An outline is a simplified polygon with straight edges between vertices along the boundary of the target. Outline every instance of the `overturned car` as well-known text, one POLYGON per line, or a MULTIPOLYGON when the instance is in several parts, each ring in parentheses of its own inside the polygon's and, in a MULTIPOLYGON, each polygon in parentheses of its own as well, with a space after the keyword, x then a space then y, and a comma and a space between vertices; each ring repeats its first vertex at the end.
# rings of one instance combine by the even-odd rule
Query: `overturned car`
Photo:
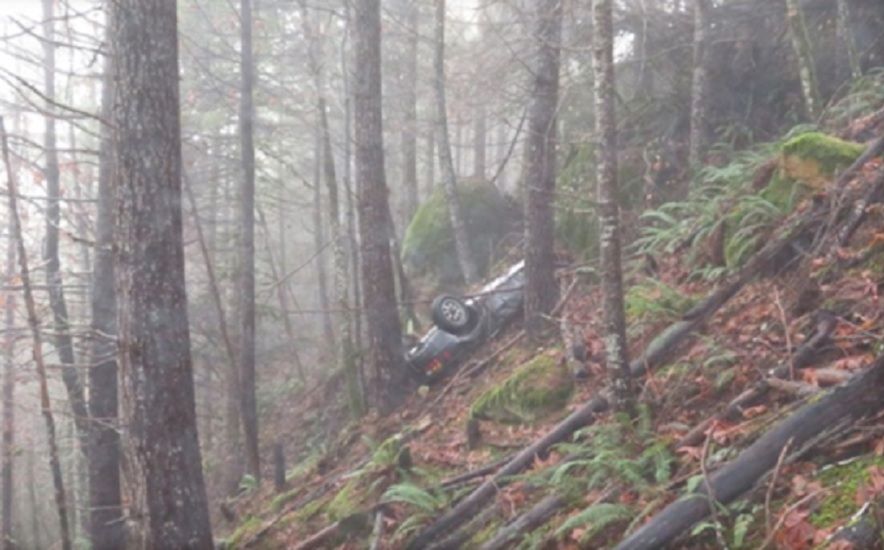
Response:
POLYGON ((413 346, 407 349, 405 354, 407 363, 421 381, 427 383, 435 381, 456 369, 472 351, 494 336, 521 311, 524 296, 523 291, 525 280, 524 261, 520 261, 465 300, 449 295, 441 295, 434 300, 431 310, 434 326, 413 346))

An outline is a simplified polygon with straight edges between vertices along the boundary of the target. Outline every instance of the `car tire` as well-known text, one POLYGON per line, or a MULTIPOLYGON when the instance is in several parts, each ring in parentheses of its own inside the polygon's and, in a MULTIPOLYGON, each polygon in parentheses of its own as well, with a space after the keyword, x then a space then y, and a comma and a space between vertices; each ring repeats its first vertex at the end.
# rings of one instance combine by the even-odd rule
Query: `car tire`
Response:
POLYGON ((453 296, 447 295, 440 295, 432 302, 432 319, 434 323, 439 329, 452 334, 462 334, 468 332, 473 326, 477 316, 474 310, 461 300, 453 296))

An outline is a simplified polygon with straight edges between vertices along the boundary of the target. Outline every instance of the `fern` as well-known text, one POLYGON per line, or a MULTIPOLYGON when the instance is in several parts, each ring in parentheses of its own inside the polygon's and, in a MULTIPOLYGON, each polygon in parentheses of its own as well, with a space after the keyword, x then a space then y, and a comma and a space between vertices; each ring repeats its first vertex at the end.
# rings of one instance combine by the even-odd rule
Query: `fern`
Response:
POLYGON ((381 503, 391 503, 396 502, 408 504, 424 512, 430 514, 445 507, 447 503, 446 499, 429 491, 411 483, 406 482, 393 485, 388 488, 381 498, 381 503))
POLYGON ((623 505, 607 503, 599 503, 589 507, 565 521, 555 532, 555 537, 563 537, 576 528, 587 528, 580 542, 584 542, 612 524, 629 519, 633 512, 629 507, 623 505))

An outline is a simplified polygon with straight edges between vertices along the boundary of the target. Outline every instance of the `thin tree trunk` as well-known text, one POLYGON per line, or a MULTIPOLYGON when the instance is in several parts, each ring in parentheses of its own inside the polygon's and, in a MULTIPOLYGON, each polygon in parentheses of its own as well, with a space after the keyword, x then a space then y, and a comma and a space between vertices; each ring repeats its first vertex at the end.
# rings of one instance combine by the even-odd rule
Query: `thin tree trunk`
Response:
POLYGON ((786 6, 786 16, 790 38, 797 61, 802 92, 807 113, 811 120, 815 120, 819 114, 821 105, 814 61, 811 44, 806 26, 806 22, 798 0, 785 0, 786 6))
POLYGON ((620 210, 617 198, 617 143, 614 95, 613 29, 611 0, 593 0, 593 62, 595 89, 597 182, 600 223, 600 250, 602 274, 602 290, 604 297, 604 327, 607 369, 613 388, 614 409, 633 412, 634 398, 628 360, 622 277, 620 233, 620 210))
POLYGON ((526 276, 524 312, 527 332, 536 338, 542 327, 542 315, 549 312, 555 305, 558 286, 555 281, 554 266, 554 220, 553 205, 555 197, 556 127, 556 113, 558 106, 560 51, 562 20, 562 0, 544 0, 538 4, 535 19, 536 64, 534 68, 534 86, 528 117, 527 164, 525 168, 526 195, 525 206, 525 266, 526 276))
POLYGON ((325 348, 324 353, 333 353, 336 348, 334 330, 331 315, 331 309, 328 291, 327 274, 324 249, 327 246, 322 215, 322 196, 323 152, 321 130, 321 124, 317 115, 316 125, 314 129, 314 167, 313 190, 313 216, 314 246, 317 256, 315 261, 320 313, 322 324, 322 331, 323 343, 325 348))
MULTIPOLYGON (((46 237, 43 258, 45 265, 50 305, 52 311, 55 335, 54 342, 60 362, 63 366, 62 379, 67 391, 71 409, 77 429, 79 447, 85 453, 87 449, 89 423, 85 395, 77 370, 74 366, 75 360, 73 343, 70 333, 70 321, 64 293, 59 259, 60 193, 60 177, 56 141, 56 126, 52 106, 47 105, 44 136, 46 191, 47 195, 46 218, 46 237)), ((43 0, 44 95, 51 100, 55 97, 55 63, 54 0, 43 0)))
POLYGON ((689 166, 695 171, 700 168, 706 150, 708 101, 707 97, 708 33, 708 0, 694 0, 693 12, 694 16, 692 93, 691 104, 689 166))
POLYGON ((306 0, 300 0, 303 28, 308 41, 310 69, 313 74, 322 147, 323 169, 328 196, 328 211, 333 249, 334 279, 338 336, 337 355, 337 365, 342 369, 346 381, 350 411, 353 418, 358 418, 363 412, 363 396, 358 373, 351 329, 352 325, 349 300, 349 270, 346 246, 346 228, 341 224, 340 205, 338 185, 326 105, 320 43, 310 23, 306 0))
POLYGON ((240 64, 241 76, 240 133, 243 177, 240 197, 241 207, 242 239, 240 253, 241 332, 239 372, 241 411, 248 473, 257 480, 261 478, 257 406, 256 399, 255 343, 255 243, 254 236, 255 214, 255 153, 253 140, 254 111, 253 98, 254 76, 254 64, 252 48, 252 17, 251 0, 241 0, 241 53, 240 64))
POLYGON ((852 78, 855 79, 862 77, 862 70, 860 57, 858 52, 855 38, 852 30, 850 9, 848 0, 837 0, 838 16, 838 33, 842 41, 845 48, 852 78))
POLYGON ((31 541, 34 545, 34 548, 43 548, 39 520, 40 514, 38 501, 36 497, 36 478, 34 468, 36 461, 35 451, 32 447, 28 449, 25 460, 26 464, 26 478, 30 516, 31 541))
MULTIPOLYGON (((97 220, 95 228, 95 252, 91 299, 91 327, 93 332, 90 353, 92 367, 89 371, 89 407, 93 422, 90 432, 89 455, 90 534, 94 550, 110 550, 123 547, 126 536, 121 503, 120 440, 118 429, 118 377, 116 336, 116 299, 114 290, 113 243, 113 139, 111 129, 103 124, 100 129, 100 150, 97 201, 97 220)), ((103 81, 101 110, 103 119, 109 120, 112 115, 114 81, 112 56, 107 56, 103 81)), ((108 12, 108 28, 114 26, 115 10, 112 6, 108 12)))
POLYGON ((480 101, 475 107, 474 111, 473 132, 473 176, 483 183, 486 177, 487 137, 487 119, 485 105, 480 101))
POLYGON ((389 411, 401 402, 406 382, 401 351, 401 328, 395 301, 394 281, 387 230, 390 226, 387 188, 384 165, 381 94, 381 41, 379 0, 358 0, 356 4, 354 113, 355 117, 356 173, 359 191, 359 219, 364 307, 366 312, 368 339, 368 365, 375 378, 375 403, 382 409, 389 411))
POLYGON ((442 181, 454 237, 456 251, 462 275, 467 285, 477 281, 479 275, 470 245, 457 191, 457 178, 451 156, 451 148, 449 140, 445 93, 445 71, 444 62, 445 40, 445 0, 436 0, 435 20, 434 87, 436 106, 436 137, 440 167, 442 172, 442 181))
POLYGON ((432 129, 427 132, 426 141, 427 152, 425 168, 425 182, 427 195, 432 194, 435 184, 435 166, 436 162, 435 143, 435 129, 432 129))
POLYGON ((213 547, 197 428, 184 270, 181 199, 182 164, 179 100, 178 32, 176 3, 165 0, 116 0, 117 16, 110 42, 114 56, 116 84, 112 122, 116 131, 114 153, 116 192, 114 197, 116 226, 114 252, 118 318, 118 341, 125 399, 129 414, 127 422, 133 443, 139 485, 144 488, 148 533, 146 545, 152 548, 182 548, 209 549, 213 547))
POLYGON ((419 204, 419 197, 417 167, 417 94, 418 60, 419 3, 411 0, 405 0, 404 5, 405 14, 404 31, 406 35, 405 46, 404 95, 403 99, 404 117, 403 128, 401 136, 402 152, 402 181, 405 194, 405 209, 404 218, 406 225, 410 222, 419 204))
MULTIPOLYGON (((2 421, 2 477, 2 500, 2 540, 0 546, 3 550, 14 550, 16 544, 13 535, 13 515, 15 511, 13 504, 13 466, 15 450, 15 420, 14 416, 15 368, 15 293, 10 293, 4 302, 4 323, 6 332, 4 340, 4 351, 2 421)), ((8 237, 5 274, 6 284, 11 284, 16 274, 15 270, 16 252, 14 239, 8 237)), ((9 223, 9 235, 13 234, 14 226, 10 216, 9 223)))
POLYGON ((56 436, 56 426, 51 407, 46 370, 43 353, 43 343, 36 306, 31 288, 30 273, 25 248, 22 226, 17 202, 18 190, 9 155, 7 134, 0 116, 0 139, 2 139, 2 154, 8 180, 7 191, 9 199, 9 209, 13 227, 11 236, 16 242, 17 253, 29 327, 33 338, 33 358, 38 376, 39 396, 43 418, 46 426, 49 451, 49 463, 53 481, 55 502, 59 518, 62 550, 71 550, 71 544, 65 491, 56 436))

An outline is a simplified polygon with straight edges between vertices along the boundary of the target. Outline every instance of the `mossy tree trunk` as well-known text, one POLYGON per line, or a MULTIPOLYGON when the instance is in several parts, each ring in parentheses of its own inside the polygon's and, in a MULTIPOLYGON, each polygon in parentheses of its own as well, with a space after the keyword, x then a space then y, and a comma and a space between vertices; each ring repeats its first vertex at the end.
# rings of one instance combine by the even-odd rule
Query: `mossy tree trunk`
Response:
POLYGON ((803 12, 800 6, 799 0, 785 0, 786 6, 786 16, 789 34, 798 65, 801 88, 807 114, 811 119, 816 119, 820 112, 821 103, 812 49, 803 12))
POLYGON ((545 0, 537 4, 535 16, 535 44, 537 49, 535 58, 533 92, 528 114, 528 128, 525 175, 525 266, 526 274, 525 297, 525 311, 526 329, 535 337, 542 327, 542 315, 549 312, 555 305, 558 287, 555 281, 554 266, 554 218, 553 205, 555 200, 556 124, 559 88, 560 46, 562 27, 562 0, 545 0))
POLYGON ((690 133, 689 165, 693 171, 699 169, 706 149, 708 101, 707 96, 708 66, 708 11, 709 7, 708 0, 694 0, 693 65, 691 107, 690 133))
POLYGON ((446 4, 445 0, 435 0, 434 65, 434 91, 436 106, 436 137, 439 161, 442 174, 442 182, 450 217, 458 260, 464 281, 470 285, 478 280, 478 272, 468 238, 465 224, 456 190, 457 179, 451 152, 448 130, 448 121, 446 105, 444 54, 445 48, 445 24, 446 4))
POLYGON ((633 387, 628 360, 621 259, 620 212, 617 196, 617 143, 615 109, 612 6, 611 0, 593 0, 593 37, 592 41, 594 78, 598 196, 600 223, 600 250, 602 274, 602 290, 604 297, 604 330, 608 373, 613 387, 615 409, 632 412, 634 405, 633 387))

